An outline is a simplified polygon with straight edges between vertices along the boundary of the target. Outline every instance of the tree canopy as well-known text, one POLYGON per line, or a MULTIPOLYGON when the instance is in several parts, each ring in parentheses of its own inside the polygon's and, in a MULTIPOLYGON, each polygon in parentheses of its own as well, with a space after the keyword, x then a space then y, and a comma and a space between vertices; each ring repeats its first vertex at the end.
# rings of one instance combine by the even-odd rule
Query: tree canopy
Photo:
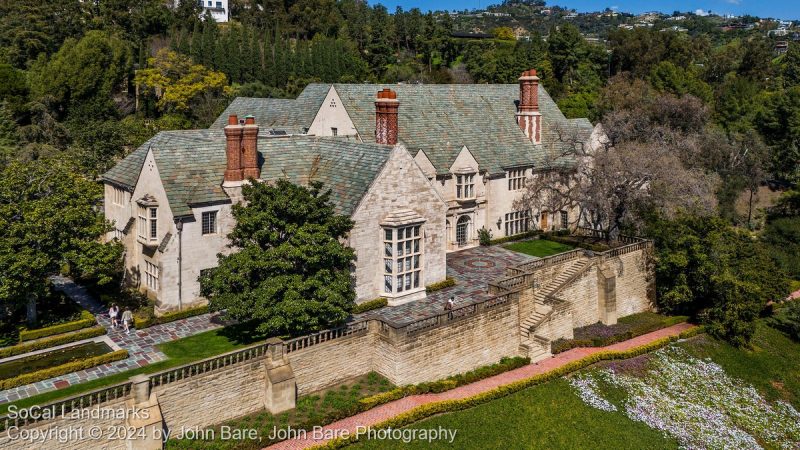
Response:
POLYGON ((244 203, 232 206, 236 224, 229 236, 234 253, 218 256, 219 266, 200 278, 202 292, 213 310, 226 310, 229 315, 240 321, 255 321, 258 331, 274 335, 292 335, 325 329, 343 323, 354 305, 355 296, 351 278, 351 267, 355 258, 354 250, 342 243, 354 224, 349 218, 335 214, 330 199, 330 191, 323 191, 322 184, 314 183, 306 188, 282 179, 272 185, 265 183, 254 183, 243 186, 244 203))

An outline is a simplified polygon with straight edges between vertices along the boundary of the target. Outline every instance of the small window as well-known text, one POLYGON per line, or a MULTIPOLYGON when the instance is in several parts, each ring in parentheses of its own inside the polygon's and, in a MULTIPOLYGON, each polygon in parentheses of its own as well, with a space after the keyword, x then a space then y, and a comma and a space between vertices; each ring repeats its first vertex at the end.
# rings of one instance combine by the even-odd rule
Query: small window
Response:
POLYGON ((202 235, 217 234, 217 227, 216 223, 217 219, 217 211, 212 211, 208 212, 202 212, 202 235))
POLYGON ((222 9, 222 2, 218 1, 216 3, 216 8, 218 9, 222 9))
POLYGON ((145 276, 145 281, 147 288, 153 291, 158 291, 159 269, 157 265, 149 261, 145 260, 145 268, 144 272, 145 276))
POLYGON ((338 136, 338 128, 333 127, 332 126, 331 131, 332 136, 338 136))
POLYGON ((560 211, 561 227, 563 229, 567 229, 568 227, 568 215, 567 211, 560 211))
POLYGON ((150 227, 149 228, 150 231, 149 236, 150 240, 156 240, 158 236, 157 233, 157 208, 149 208, 150 227))
POLYGON ((331 99, 330 104, 329 103, 330 108, 336 108, 336 103, 334 99, 331 99))
POLYGON ((125 191, 116 187, 112 187, 112 203, 115 205, 119 206, 123 206, 125 203, 125 191))

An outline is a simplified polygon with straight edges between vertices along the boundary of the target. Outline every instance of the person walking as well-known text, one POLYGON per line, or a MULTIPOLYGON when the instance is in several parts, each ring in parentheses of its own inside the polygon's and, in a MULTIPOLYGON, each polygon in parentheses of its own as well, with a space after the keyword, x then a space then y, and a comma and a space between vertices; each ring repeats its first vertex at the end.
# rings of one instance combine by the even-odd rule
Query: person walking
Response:
POLYGON ((448 311, 448 319, 452 319, 453 315, 452 311, 454 308, 455 304, 455 300, 454 296, 451 296, 448 300, 445 306, 445 310, 448 311))
POLYGON ((130 325, 132 321, 132 313, 129 308, 126 307, 125 310, 122 315, 122 320, 124 329, 126 332, 126 334, 130 334, 130 325))
POLYGON ((119 323, 119 310, 118 306, 114 303, 112 303, 111 307, 109 310, 109 315, 111 322, 112 326, 115 330, 119 323))

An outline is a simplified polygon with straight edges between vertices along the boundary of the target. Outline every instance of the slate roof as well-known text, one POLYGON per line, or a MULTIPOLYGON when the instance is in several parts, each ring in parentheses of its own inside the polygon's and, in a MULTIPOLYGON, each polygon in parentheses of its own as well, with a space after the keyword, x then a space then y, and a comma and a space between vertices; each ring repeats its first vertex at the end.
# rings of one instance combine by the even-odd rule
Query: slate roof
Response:
POLYGON ((547 157, 548 152, 563 153, 565 136, 583 135, 592 126, 587 119, 567 119, 543 87, 539 85, 539 103, 542 116, 542 145, 533 145, 516 124, 515 115, 519 91, 518 84, 454 85, 426 85, 412 84, 390 85, 366 84, 310 84, 291 105, 291 100, 237 98, 211 127, 219 129, 225 125, 229 114, 254 114, 257 122, 301 130, 310 126, 330 87, 336 89, 360 136, 365 141, 374 142, 374 102, 376 93, 385 87, 396 90, 400 102, 399 117, 399 140, 415 155, 419 150, 423 150, 439 173, 446 175, 463 146, 467 147, 483 169, 492 174, 502 174, 508 168, 524 166, 569 165, 572 159, 560 158, 553 161, 547 157), (282 119, 276 119, 279 110, 286 113, 282 119))
MULTIPOLYGON (((262 128, 259 134, 258 146, 263 180, 286 178, 297 184, 305 184, 312 180, 320 181, 333 192, 332 201, 338 214, 351 215, 390 155, 391 147, 339 139, 308 136, 271 136, 262 128)), ((190 215, 192 205, 225 201, 229 200, 221 186, 226 164, 224 131, 216 130, 161 131, 102 176, 104 180, 133 190, 148 151, 152 150, 173 215, 178 216, 190 215)))

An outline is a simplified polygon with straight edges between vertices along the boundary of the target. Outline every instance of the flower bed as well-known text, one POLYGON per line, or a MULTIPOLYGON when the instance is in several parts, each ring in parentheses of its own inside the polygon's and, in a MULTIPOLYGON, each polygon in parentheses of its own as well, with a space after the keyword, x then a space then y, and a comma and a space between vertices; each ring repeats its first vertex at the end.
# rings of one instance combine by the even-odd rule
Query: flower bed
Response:
POLYGON ((0 380, 0 390, 8 389, 40 381, 73 372, 124 359, 128 357, 128 350, 117 351, 79 361, 72 362, 58 366, 30 373, 7 379, 0 380))
POLYGON ((84 329, 75 333, 57 335, 44 338, 34 342, 28 342, 13 346, 0 348, 0 358, 4 358, 44 349, 106 334, 106 329, 100 326, 84 329))
POLYGON ((552 342, 552 353, 557 354, 577 347, 602 347, 626 340, 689 320, 687 316, 665 316, 649 312, 645 312, 621 318, 617 324, 609 326, 599 323, 575 329, 574 338, 569 340, 561 339, 552 342))
POLYGON ((766 443, 775 448, 795 448, 800 439, 800 413, 787 403, 780 401, 769 403, 752 386, 731 377, 718 365, 713 362, 692 357, 682 348, 669 347, 653 353, 648 371, 642 377, 621 374, 609 369, 580 375, 573 383, 580 397, 589 405, 607 411, 622 410, 630 419, 644 423, 675 438, 684 448, 761 448, 760 443, 766 443), (602 385, 624 390, 626 398, 614 404, 603 396, 602 385))
POLYGON ((80 319, 75 321, 64 323, 43 328, 33 329, 22 329, 19 333, 19 341, 22 342, 33 340, 58 334, 66 333, 93 326, 97 323, 95 316, 83 309, 80 313, 80 319))

